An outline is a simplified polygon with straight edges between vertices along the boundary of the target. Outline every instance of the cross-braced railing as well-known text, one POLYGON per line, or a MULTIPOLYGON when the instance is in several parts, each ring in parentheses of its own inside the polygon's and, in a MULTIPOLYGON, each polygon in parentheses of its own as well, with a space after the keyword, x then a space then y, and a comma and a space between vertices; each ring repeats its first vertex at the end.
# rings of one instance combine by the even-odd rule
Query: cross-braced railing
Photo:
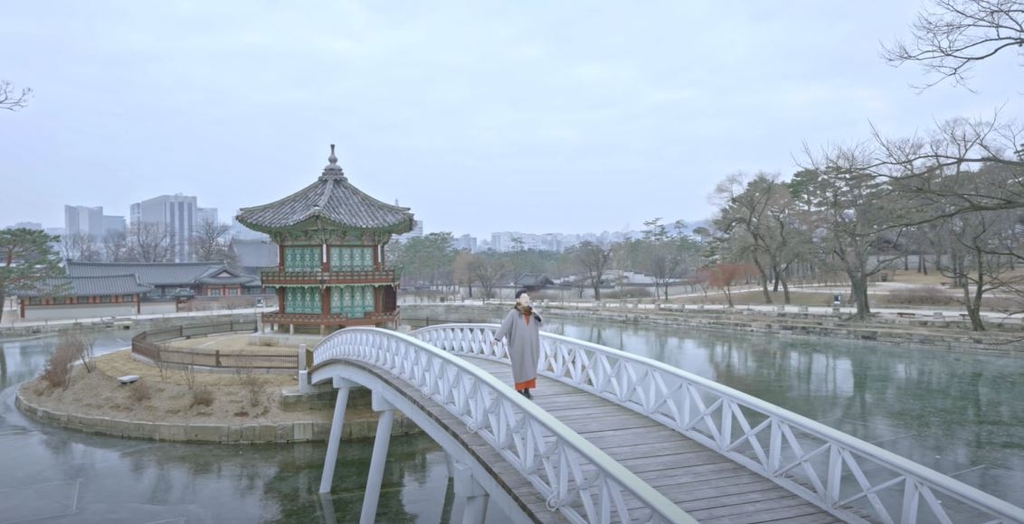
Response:
MULTIPOLYGON (((542 333, 539 373, 617 403, 660 422, 742 464, 848 522, 917 523, 1024 523, 1024 510, 981 491, 900 456, 759 399, 679 369, 626 352, 562 336, 542 333)), ((410 335, 450 352, 501 360, 507 359, 506 346, 489 344, 498 325, 484 324, 445 324, 419 329, 410 335)))
POLYGON ((338 361, 356 361, 390 373, 413 386, 466 423, 467 427, 492 446, 546 498, 549 509, 559 511, 572 522, 585 523, 637 522, 668 523, 696 522, 682 510, 622 466, 553 417, 486 372, 429 344, 396 332, 373 328, 349 328, 330 335, 315 348, 313 356, 314 369, 338 361))

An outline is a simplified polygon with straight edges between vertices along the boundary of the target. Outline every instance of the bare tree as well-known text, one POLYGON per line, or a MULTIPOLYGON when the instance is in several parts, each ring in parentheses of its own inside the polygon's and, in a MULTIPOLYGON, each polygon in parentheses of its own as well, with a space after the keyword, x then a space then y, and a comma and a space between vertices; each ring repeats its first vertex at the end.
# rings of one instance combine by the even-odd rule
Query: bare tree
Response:
POLYGON ((115 230, 108 230, 101 241, 104 260, 108 262, 123 262, 128 260, 130 256, 130 248, 126 232, 115 230))
POLYGON ((794 176, 805 190, 805 196, 814 213, 819 214, 824 233, 819 240, 825 248, 824 254, 836 262, 849 278, 852 294, 857 306, 856 318, 866 321, 870 316, 867 285, 870 278, 888 268, 903 255, 899 251, 901 234, 906 227, 903 212, 909 206, 895 197, 887 177, 877 176, 883 168, 877 160, 878 156, 869 143, 847 147, 824 148, 820 154, 806 153, 813 169, 801 171, 794 176))
POLYGON ((173 260, 174 246, 167 231, 158 224, 142 222, 144 223, 133 224, 128 233, 128 239, 130 258, 135 261, 146 263, 167 262, 173 260))
POLYGON ((583 270, 594 292, 594 299, 600 301, 600 290, 601 280, 611 258, 612 249, 601 246, 591 241, 584 241, 573 248, 572 252, 576 261, 583 270))
POLYGON ((27 104, 32 92, 32 88, 22 88, 20 91, 14 87, 10 81, 4 80, 0 80, 0 109, 14 111, 25 107, 27 104))
POLYGON ((71 261, 93 262, 102 260, 102 253, 95 237, 91 234, 80 231, 76 233, 68 235, 62 235, 60 243, 62 253, 65 259, 71 261))
POLYGON ((962 297, 960 302, 964 305, 974 331, 985 331, 981 312, 982 300, 998 290, 1009 290, 1019 292, 1024 281, 1024 277, 1012 271, 1013 253, 1007 253, 1015 244, 1006 242, 1005 232, 1011 230, 1017 214, 1005 211, 985 211, 965 214, 943 220, 938 235, 931 238, 937 249, 948 253, 944 263, 937 264, 938 270, 946 277, 950 278, 955 286, 960 289, 962 297))
POLYGON ((954 118, 941 123, 927 135, 895 139, 883 137, 877 129, 873 131, 873 138, 880 150, 876 165, 872 167, 878 177, 888 179, 896 189, 905 195, 911 195, 925 204, 937 204, 942 208, 943 216, 925 217, 921 222, 973 211, 989 211, 1024 208, 1024 126, 1014 123, 1001 123, 997 112, 991 119, 954 118), (1007 172, 999 185, 980 185, 969 183, 984 166, 997 166, 1007 172))
POLYGON ((190 240, 191 251, 197 261, 210 262, 225 262, 232 266, 233 257, 230 251, 228 234, 230 230, 230 225, 216 222, 205 218, 198 225, 190 240))
POLYGON ((484 299, 488 299, 493 298, 493 291, 501 281, 508 278, 509 274, 509 265, 507 261, 493 253, 483 253, 472 256, 474 257, 467 263, 467 269, 472 279, 476 281, 481 287, 484 299))
POLYGON ((898 66, 908 62, 920 64, 927 72, 939 77, 922 87, 923 90, 950 78, 957 85, 968 87, 966 83, 971 67, 978 62, 988 59, 1008 49, 1017 49, 1018 53, 1024 44, 1024 0, 929 0, 912 25, 911 41, 898 40, 883 46, 882 57, 891 64, 898 66))
POLYGON ((732 292, 732 287, 741 280, 753 274, 754 269, 748 265, 744 264, 724 263, 717 263, 703 269, 701 272, 708 286, 714 287, 720 290, 724 295, 730 308, 734 307, 732 292))

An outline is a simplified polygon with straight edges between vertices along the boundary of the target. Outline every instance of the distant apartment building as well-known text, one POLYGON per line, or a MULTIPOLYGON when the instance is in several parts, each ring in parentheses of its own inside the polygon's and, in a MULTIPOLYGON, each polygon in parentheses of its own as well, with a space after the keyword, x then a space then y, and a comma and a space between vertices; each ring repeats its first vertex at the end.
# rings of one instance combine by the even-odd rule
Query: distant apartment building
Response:
POLYGON ((213 224, 218 224, 218 210, 215 208, 197 208, 197 227, 202 224, 206 223, 213 224))
POLYGON ((92 207, 88 206, 82 206, 64 205, 65 225, 65 231, 67 235, 91 235, 96 238, 101 238, 103 235, 103 208, 99 206, 92 207))
POLYGON ((200 208, 197 204, 197 196, 175 195, 163 195, 131 205, 130 213, 132 226, 136 228, 140 225, 151 224, 157 226, 161 232, 166 233, 173 248, 174 262, 188 262, 191 258, 191 251, 189 247, 190 239, 204 220, 211 220, 216 223, 218 211, 214 208, 200 208))
POLYGON ((44 230, 42 223, 28 222, 19 222, 5 228, 6 229, 23 229, 40 230, 44 230))
POLYGON ((64 205, 65 218, 64 233, 68 235, 90 235, 97 239, 101 239, 110 231, 125 231, 126 227, 124 216, 104 215, 102 206, 88 206, 64 205))
POLYGON ((490 245, 491 249, 498 252, 507 252, 517 250, 554 250, 554 248, 549 246, 550 242, 546 242, 543 235, 532 234, 517 232, 497 232, 492 234, 490 245))
POLYGON ((477 239, 469 234, 465 234, 453 240, 453 249, 472 252, 477 251, 477 239))
POLYGON ((103 215, 103 227, 104 235, 114 232, 121 233, 125 233, 127 229, 126 221, 124 216, 117 216, 103 215))

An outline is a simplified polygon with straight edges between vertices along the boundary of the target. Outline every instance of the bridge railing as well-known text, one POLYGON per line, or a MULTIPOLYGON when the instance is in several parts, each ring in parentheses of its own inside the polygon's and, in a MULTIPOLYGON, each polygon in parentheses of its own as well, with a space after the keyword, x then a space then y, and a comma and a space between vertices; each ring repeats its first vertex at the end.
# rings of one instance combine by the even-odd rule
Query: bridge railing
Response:
POLYGON ((387 371, 416 388, 466 423, 467 427, 493 447, 546 498, 548 508, 560 512, 572 522, 610 523, 615 522, 689 523, 696 522, 674 504, 615 461, 546 412, 488 373, 431 345, 401 333, 381 329, 356 327, 338 331, 324 339, 313 351, 314 369, 339 360, 360 362, 387 371))
MULTIPOLYGON (((612 401, 660 422, 751 469, 848 522, 875 522, 911 524, 936 523, 1024 523, 1024 510, 924 466, 812 420, 710 380, 638 355, 558 335, 542 333, 539 373, 612 401)), ((500 360, 508 359, 504 343, 494 347, 490 344, 498 324, 448 324, 417 329, 410 335, 447 351, 500 360)))

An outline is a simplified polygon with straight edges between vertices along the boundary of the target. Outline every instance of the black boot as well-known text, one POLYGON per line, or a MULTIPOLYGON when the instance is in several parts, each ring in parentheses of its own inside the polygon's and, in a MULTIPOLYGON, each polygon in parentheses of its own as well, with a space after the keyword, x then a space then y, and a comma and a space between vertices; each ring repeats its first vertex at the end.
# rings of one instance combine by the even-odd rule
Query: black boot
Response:
POLYGON ((526 398, 531 399, 532 399, 532 395, 531 394, 529 388, 527 388, 523 390, 523 394, 526 398))
POLYGON ((527 390, 523 389, 521 390, 517 390, 517 392, 524 396, 528 396, 527 390))

